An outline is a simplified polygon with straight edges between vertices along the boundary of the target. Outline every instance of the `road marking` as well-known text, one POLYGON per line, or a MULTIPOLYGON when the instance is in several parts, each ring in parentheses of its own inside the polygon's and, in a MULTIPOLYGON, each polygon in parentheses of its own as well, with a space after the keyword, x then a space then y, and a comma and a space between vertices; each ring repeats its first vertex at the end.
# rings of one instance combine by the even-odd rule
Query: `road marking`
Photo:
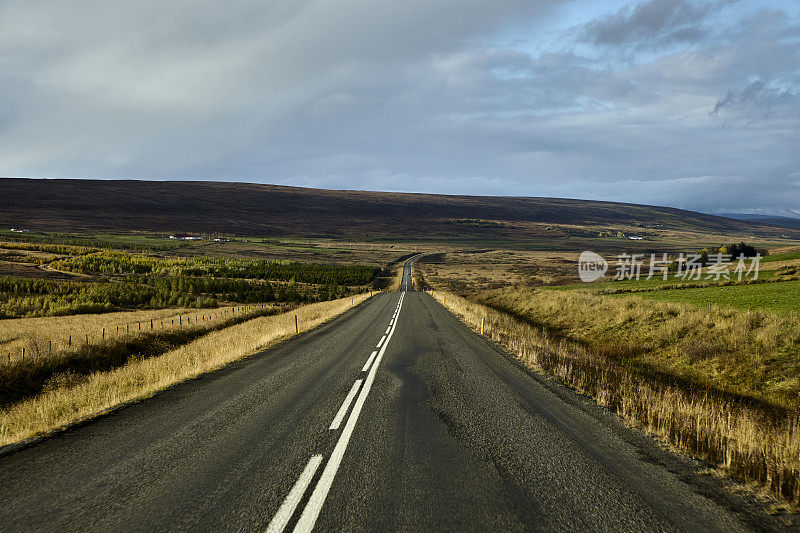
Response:
POLYGON ((314 455, 310 459, 300 476, 292 488, 267 528, 267 533, 278 533, 282 532, 290 520, 298 504, 302 498, 315 473, 322 461, 322 455, 314 455))
MULTIPOLYGON (((379 352, 372 366, 339 439, 301 516, 294 529, 296 533, 312 531, 335 477, 361 411, 373 384, 378 367, 388 345, 388 340, 379 352)), ((387 339, 391 340, 396 328, 395 324, 387 339)), ((401 295, 400 303, 402 307, 403 294, 401 295)))
POLYGON ((388 334, 389 333, 391 329, 391 325, 388 327, 387 328, 385 332, 385 334, 388 334))
POLYGON ((368 370, 374 359, 377 354, 377 351, 373 351, 362 369, 362 373, 368 370))
POLYGON ((387 337, 387 335, 384 335, 380 340, 378 344, 377 343, 377 348, 380 348, 386 339, 387 337))
POLYGON ((328 429, 333 430, 338 429, 362 382, 362 380, 358 379, 350 390, 328 429))

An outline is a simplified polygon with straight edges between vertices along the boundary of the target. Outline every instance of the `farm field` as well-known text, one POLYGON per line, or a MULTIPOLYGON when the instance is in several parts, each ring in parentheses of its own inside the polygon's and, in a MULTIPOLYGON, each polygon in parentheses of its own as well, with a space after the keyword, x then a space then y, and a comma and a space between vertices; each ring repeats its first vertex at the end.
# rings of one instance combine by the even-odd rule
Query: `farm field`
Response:
MULTIPOLYGON (((635 296, 643 299, 667 302, 686 303, 701 307, 715 306, 733 308, 747 311, 757 309, 775 312, 795 314, 800 313, 800 280, 767 283, 689 288, 681 288, 636 292, 635 296)), ((610 296, 623 297, 624 293, 610 296)))

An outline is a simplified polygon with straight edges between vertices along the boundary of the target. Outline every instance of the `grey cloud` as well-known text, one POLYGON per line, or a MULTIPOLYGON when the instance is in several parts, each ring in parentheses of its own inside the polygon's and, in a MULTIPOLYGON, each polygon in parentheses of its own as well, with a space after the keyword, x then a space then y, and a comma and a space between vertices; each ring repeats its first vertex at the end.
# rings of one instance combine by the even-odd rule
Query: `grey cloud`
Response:
POLYGON ((591 22, 582 28, 581 37, 584 41, 606 46, 632 45, 645 48, 654 48, 676 43, 693 43, 701 41, 708 35, 710 30, 704 25, 704 20, 707 15, 737 0, 725 0, 714 2, 691 2, 687 0, 650 0, 635 6, 628 5, 614 13, 591 22))
POLYGON ((800 96, 799 87, 796 83, 791 90, 770 86, 762 80, 755 80, 740 91, 729 90, 726 96, 718 101, 711 112, 712 115, 718 116, 722 114, 729 113, 745 117, 752 120, 775 118, 800 118, 800 96))

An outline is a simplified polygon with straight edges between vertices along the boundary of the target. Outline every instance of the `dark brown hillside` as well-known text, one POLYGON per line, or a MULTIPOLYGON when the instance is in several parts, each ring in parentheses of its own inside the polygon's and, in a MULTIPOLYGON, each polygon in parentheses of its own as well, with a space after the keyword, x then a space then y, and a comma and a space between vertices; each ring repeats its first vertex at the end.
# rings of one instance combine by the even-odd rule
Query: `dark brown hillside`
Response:
MULTIPOLYGON (((460 236, 504 238, 524 238, 525 223, 609 225, 613 224, 644 225, 662 224, 665 229, 689 229, 707 231, 753 230, 753 223, 675 209, 618 203, 546 198, 451 196, 443 195, 326 190, 243 183, 210 182, 59 179, 55 180, 0 178, 0 227, 22 226, 44 231, 109 232, 132 231, 165 232, 219 232, 246 235, 353 237, 363 238, 422 238, 460 236), (484 220, 506 223, 481 225, 484 220)), ((756 225, 761 233, 774 234, 791 230, 756 225)))

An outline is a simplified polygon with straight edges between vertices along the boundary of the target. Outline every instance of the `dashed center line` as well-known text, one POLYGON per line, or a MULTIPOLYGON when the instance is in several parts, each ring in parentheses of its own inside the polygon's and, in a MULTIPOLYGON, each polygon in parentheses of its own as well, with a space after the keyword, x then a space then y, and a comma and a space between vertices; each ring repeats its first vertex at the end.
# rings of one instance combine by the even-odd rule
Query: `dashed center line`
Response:
POLYGON ((346 413, 363 380, 359 379, 355 381, 355 382, 329 427, 330 430, 334 430, 338 429, 346 413))
POLYGON ((313 455, 309 461, 288 495, 267 528, 267 533, 278 533, 282 532, 290 520, 295 510, 323 459, 322 455, 313 455))
MULTIPOLYGON (((348 445, 359 416, 373 383, 381 360, 388 346, 388 340, 379 351, 355 403, 346 424, 338 441, 303 512, 294 528, 294 532, 311 532, 320 513, 348 445)), ((396 329, 396 323, 388 337, 389 341, 396 329)), ((405 293, 400 297, 400 306, 401 308, 405 293)))
POLYGON ((362 372, 366 372, 368 370, 377 354, 377 351, 373 351, 362 369, 362 372))
MULTIPOLYGON (((331 431, 339 428, 353 400, 357 396, 350 415, 330 457, 294 529, 295 532, 311 532, 320 513, 348 445, 359 416, 374 381, 381 360, 395 331, 405 295, 404 291, 400 297, 396 310, 390 321, 389 326, 377 346, 379 350, 373 351, 361 371, 369 371, 365 380, 357 379, 347 395, 329 427, 331 431)), ((289 522, 312 480, 322 460, 322 455, 313 455, 268 526, 267 531, 271 533, 281 533, 289 522)))

